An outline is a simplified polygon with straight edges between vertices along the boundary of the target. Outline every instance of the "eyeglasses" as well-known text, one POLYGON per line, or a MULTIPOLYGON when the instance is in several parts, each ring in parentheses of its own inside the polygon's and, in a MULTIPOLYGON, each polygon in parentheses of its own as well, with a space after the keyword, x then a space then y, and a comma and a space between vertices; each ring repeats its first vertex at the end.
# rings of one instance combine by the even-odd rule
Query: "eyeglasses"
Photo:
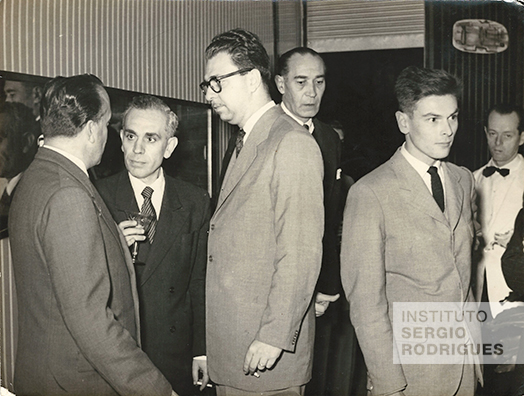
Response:
POLYGON ((252 66, 251 68, 247 68, 241 69, 235 71, 224 75, 211 77, 208 81, 201 82, 199 86, 205 96, 207 90, 209 86, 215 93, 220 93, 222 90, 221 82, 222 80, 238 74, 244 74, 254 69, 252 66))

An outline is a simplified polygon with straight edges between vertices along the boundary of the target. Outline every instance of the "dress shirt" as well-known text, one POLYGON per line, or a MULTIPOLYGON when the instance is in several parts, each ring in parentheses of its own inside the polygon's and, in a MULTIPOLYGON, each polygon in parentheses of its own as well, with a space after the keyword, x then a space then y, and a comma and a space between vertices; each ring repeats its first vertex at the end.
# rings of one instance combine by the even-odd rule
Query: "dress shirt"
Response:
MULTIPOLYGON (((519 167, 521 166, 522 158, 521 156, 517 155, 513 160, 503 166, 503 168, 509 169, 510 174, 505 177, 498 172, 495 172, 491 177, 487 178, 487 182, 490 183, 490 188, 492 200, 492 204, 488 207, 492 212, 486 215, 490 222, 493 216, 495 208, 500 208, 502 203, 506 196, 507 186, 511 185, 519 167), (502 194, 497 192, 502 191, 502 194)), ((494 162, 492 158, 485 167, 492 166, 499 167, 494 162)))
POLYGON ((265 112, 275 105, 274 101, 270 101, 265 105, 263 106, 252 115, 247 121, 243 128, 245 135, 243 139, 244 145, 250 133, 256 123, 262 116, 265 112))
POLYGON ((76 165, 89 177, 85 163, 82 160, 75 156, 65 151, 55 147, 43 144, 45 145, 43 147, 54 151, 62 155, 68 159, 76 165))
POLYGON ((154 182, 148 185, 139 179, 135 177, 130 173, 129 173, 130 182, 134 192, 135 198, 139 208, 141 208, 143 204, 144 198, 142 194, 143 189, 148 186, 153 189, 153 193, 151 199, 152 204, 156 212, 157 220, 159 219, 165 187, 165 178, 163 168, 160 168, 159 176, 154 182))
POLYGON ((312 134, 315 128, 312 117, 311 119, 310 117, 306 122, 304 122, 299 119, 285 106, 284 102, 281 102, 281 106, 284 112, 292 118, 298 123, 301 125, 307 125, 310 133, 312 134))
POLYGON ((401 147, 401 152, 404 157, 421 177, 422 178, 430 193, 433 195, 431 184, 431 176, 428 172, 429 166, 435 166, 436 168, 442 183, 444 194, 444 199, 446 195, 445 182, 445 178, 443 170, 441 166, 441 160, 436 160, 432 165, 428 165, 422 161, 412 155, 406 148, 405 142, 401 147))

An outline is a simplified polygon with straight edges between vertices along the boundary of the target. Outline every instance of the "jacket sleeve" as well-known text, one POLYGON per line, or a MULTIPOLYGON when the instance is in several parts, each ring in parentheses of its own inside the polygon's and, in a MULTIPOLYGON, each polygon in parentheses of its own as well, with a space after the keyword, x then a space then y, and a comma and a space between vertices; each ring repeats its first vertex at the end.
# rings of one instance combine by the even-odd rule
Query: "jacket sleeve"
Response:
MULTIPOLYGON (((107 260, 106 244, 99 220, 99 215, 91 197, 81 188, 72 187, 59 190, 48 203, 39 228, 39 233, 55 297, 63 320, 83 356, 100 375, 121 395, 170 395, 172 390, 170 385, 141 349, 131 334, 118 319, 122 312, 113 312, 110 302, 116 287, 129 287, 129 303, 124 302, 122 309, 134 309, 130 286, 132 281, 115 282, 118 286, 113 284, 107 260)), ((126 258, 122 257, 123 266, 126 258)))
POLYGON ((372 395, 387 395, 404 389, 407 384, 401 365, 393 363, 396 352, 391 321, 388 312, 388 298, 386 292, 385 246, 386 236, 385 220, 381 204, 372 189, 365 184, 357 183, 349 189, 344 215, 341 256, 341 277, 343 287, 350 305, 350 315, 368 370, 368 374, 373 385, 372 395))
POLYGON ((273 275, 267 302, 256 339, 288 351, 294 351, 301 324, 311 302, 320 269, 322 249, 322 238, 324 227, 323 189, 322 184, 323 168, 320 150, 312 137, 304 132, 293 131, 284 136, 276 149, 273 165, 271 187, 273 199, 274 232, 276 240, 276 248, 273 275))
POLYGON ((196 257, 191 276, 189 288, 191 299, 193 318, 193 356, 201 356, 206 354, 205 332, 205 284, 207 257, 207 243, 210 213, 210 201, 208 195, 202 197, 200 206, 201 210, 201 224, 198 236, 198 243, 196 249, 196 257))
POLYGON ((521 209, 516 218, 513 234, 501 259, 503 273, 507 284, 513 291, 519 294, 524 294, 524 248, 523 244, 524 236, 524 209, 521 209))

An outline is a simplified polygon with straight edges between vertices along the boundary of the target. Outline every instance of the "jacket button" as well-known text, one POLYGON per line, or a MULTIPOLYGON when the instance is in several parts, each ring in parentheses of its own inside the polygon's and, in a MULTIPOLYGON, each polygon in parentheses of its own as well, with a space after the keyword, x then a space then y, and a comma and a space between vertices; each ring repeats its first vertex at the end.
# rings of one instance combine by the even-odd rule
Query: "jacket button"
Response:
POLYGON ((170 328, 170 332, 173 333, 176 331, 176 327, 175 326, 171 326, 170 328))
POLYGON ((209 257, 209 262, 212 262, 213 261, 213 257, 211 254, 209 257))
POLYGON ((175 292, 175 288, 174 287, 170 287, 169 290, 170 293, 174 293, 175 292))

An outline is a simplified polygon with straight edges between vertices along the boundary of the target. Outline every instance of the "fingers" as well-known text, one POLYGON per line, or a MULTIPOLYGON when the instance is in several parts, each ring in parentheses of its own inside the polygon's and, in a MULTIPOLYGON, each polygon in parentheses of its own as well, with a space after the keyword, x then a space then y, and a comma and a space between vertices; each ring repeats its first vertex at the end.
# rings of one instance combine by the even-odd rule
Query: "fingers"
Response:
POLYGON ((206 370, 203 374, 202 380, 202 384, 199 389, 200 389, 201 392, 206 387, 209 382, 209 376, 207 371, 206 370))
POLYGON ((192 373, 193 385, 197 385, 197 383, 199 379, 199 368, 198 363, 193 360, 192 365, 192 373))
POLYGON ((321 303, 315 303, 315 316, 318 317, 322 316, 325 312, 327 308, 327 304, 321 303))
POLYGON ((243 368, 243 372, 247 375, 251 375, 255 372, 258 365, 258 360, 254 362, 254 353, 252 350, 252 346, 250 346, 246 355, 243 368))

